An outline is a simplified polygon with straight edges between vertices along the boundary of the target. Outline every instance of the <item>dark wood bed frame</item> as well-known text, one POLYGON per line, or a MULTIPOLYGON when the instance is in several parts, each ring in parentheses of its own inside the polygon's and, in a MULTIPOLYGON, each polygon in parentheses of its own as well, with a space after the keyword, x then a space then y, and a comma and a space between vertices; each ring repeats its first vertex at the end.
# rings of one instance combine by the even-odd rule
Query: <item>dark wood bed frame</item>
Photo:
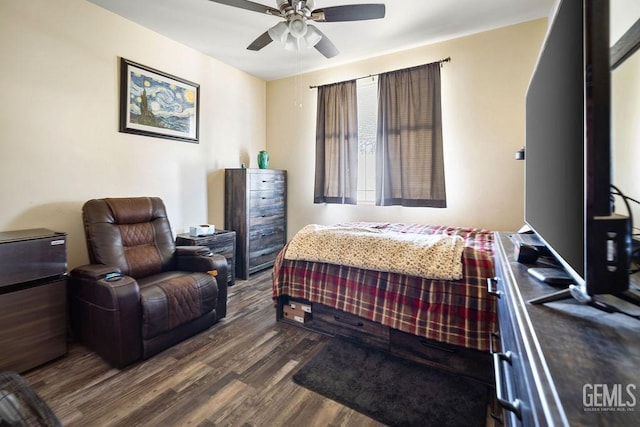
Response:
POLYGON ((321 304, 281 295, 276 302, 276 320, 331 336, 339 337, 359 342, 390 353, 397 356, 417 362, 429 365, 482 381, 488 384, 493 384, 493 378, 491 358, 489 353, 438 342, 422 337, 403 332, 369 320, 321 304), (303 323, 298 322, 284 318, 283 309, 291 300, 308 304, 312 307, 311 316, 303 323))

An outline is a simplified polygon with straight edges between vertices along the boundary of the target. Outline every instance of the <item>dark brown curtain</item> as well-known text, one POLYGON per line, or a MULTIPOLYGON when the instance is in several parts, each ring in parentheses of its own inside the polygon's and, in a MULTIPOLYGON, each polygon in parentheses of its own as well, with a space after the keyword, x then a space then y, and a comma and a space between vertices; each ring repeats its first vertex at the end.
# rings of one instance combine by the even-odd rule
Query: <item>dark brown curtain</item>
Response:
POLYGON ((379 105, 376 150, 376 205, 395 205, 445 208, 446 204, 441 116, 440 63, 434 63, 379 75, 378 90, 379 105))
POLYGON ((356 204, 357 198, 357 180, 358 138, 357 103, 356 80, 318 87, 317 117, 316 132, 316 162, 314 196, 314 203, 356 204))

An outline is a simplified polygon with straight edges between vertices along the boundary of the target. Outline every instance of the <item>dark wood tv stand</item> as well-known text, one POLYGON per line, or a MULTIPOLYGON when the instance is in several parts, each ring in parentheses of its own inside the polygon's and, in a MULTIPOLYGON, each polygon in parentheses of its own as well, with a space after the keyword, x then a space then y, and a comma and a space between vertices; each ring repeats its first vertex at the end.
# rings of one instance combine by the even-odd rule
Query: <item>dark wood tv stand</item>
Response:
MULTIPOLYGON (((493 357, 498 391, 504 407, 502 417, 505 425, 537 426, 542 425, 613 425, 617 426, 640 425, 640 320, 620 314, 606 313, 590 306, 582 304, 572 298, 534 305, 529 300, 551 293, 556 289, 535 279, 526 272, 529 266, 515 262, 512 245, 507 233, 497 233, 495 250, 496 276, 489 284, 492 292, 498 294, 498 311, 500 330, 493 341, 494 353, 493 357)), ((640 309, 617 298, 604 295, 597 298, 640 315, 640 309)))

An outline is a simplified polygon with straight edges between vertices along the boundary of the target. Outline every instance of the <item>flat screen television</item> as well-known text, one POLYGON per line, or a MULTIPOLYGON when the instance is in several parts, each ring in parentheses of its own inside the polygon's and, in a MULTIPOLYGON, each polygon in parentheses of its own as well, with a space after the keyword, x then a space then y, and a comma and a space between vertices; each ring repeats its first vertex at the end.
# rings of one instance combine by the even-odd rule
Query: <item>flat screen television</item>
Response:
POLYGON ((525 187, 525 221, 553 254, 575 283, 574 289, 582 292, 587 298, 591 295, 622 292, 628 288, 628 267, 631 243, 631 227, 629 218, 614 213, 611 198, 611 119, 610 115, 611 89, 611 74, 609 60, 609 2, 605 0, 562 0, 555 10, 526 94, 525 187))

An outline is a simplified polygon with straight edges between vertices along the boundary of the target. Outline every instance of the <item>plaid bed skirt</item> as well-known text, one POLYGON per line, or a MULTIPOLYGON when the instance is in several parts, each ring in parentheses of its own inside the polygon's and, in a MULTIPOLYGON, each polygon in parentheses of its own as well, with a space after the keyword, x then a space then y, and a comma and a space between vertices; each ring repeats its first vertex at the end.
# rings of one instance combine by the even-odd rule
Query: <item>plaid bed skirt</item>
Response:
POLYGON ((480 229, 412 224, 360 223, 339 224, 342 225, 378 228, 402 233, 459 235, 465 239, 465 248, 463 254, 463 279, 454 281, 436 280, 387 272, 374 271, 332 264, 284 259, 285 247, 278 256, 273 267, 273 297, 285 296, 304 299, 344 311, 407 333, 450 344, 483 351, 489 350, 489 333, 497 331, 496 300, 487 291, 486 279, 494 276, 493 251, 493 231, 480 229))

